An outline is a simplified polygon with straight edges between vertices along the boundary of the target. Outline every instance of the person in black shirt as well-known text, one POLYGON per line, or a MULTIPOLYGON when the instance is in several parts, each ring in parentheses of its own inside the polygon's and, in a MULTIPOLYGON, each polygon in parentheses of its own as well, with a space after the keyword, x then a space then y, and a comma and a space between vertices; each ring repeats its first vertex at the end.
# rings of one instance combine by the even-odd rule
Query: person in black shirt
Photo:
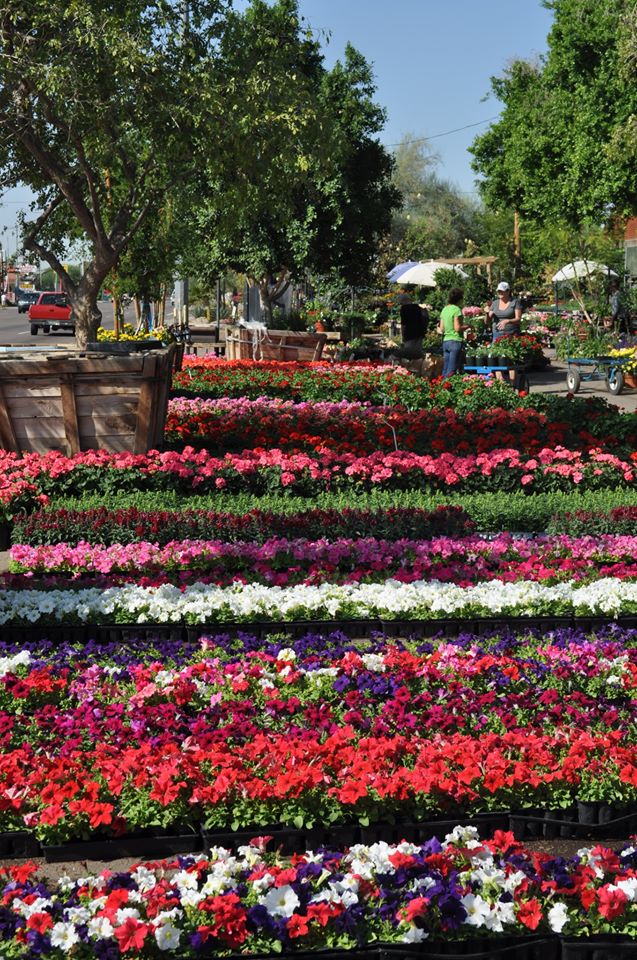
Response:
POLYGON ((402 344, 389 352, 391 356, 407 359, 421 359, 423 355, 423 339, 426 332, 428 316, 427 311, 414 302, 408 294, 401 294, 399 298, 400 308, 400 320, 402 344))

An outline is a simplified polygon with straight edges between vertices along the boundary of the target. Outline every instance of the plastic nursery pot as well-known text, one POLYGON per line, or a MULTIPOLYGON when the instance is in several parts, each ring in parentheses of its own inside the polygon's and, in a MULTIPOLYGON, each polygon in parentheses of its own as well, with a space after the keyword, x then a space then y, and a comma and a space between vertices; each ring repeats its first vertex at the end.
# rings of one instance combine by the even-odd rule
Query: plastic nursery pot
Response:
POLYGON ((509 828, 518 840, 529 838, 538 838, 542 836, 543 832, 544 811, 537 809, 531 808, 526 810, 516 811, 511 811, 509 819, 509 828))

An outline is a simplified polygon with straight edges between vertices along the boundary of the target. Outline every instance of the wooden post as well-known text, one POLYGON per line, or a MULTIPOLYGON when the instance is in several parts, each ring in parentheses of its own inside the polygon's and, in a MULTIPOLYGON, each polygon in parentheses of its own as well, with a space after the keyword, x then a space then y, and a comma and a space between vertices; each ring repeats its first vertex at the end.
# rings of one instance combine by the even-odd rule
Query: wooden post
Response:
MULTIPOLYGON (((116 341, 120 339, 121 332, 120 325, 119 298, 113 290, 112 295, 112 303, 114 319, 114 329, 116 341)), ((110 172, 107 168, 105 171, 105 183, 107 194, 107 203, 110 208, 112 205, 112 197, 110 172)), ((116 284, 117 274, 116 267, 113 267, 111 273, 113 284, 116 284)))
MULTIPOLYGON (((114 321, 115 340, 119 340, 121 335, 119 307, 120 302, 118 297, 114 292, 112 295, 112 302, 114 321)), ((113 271, 113 278, 115 281, 115 275, 113 271)))

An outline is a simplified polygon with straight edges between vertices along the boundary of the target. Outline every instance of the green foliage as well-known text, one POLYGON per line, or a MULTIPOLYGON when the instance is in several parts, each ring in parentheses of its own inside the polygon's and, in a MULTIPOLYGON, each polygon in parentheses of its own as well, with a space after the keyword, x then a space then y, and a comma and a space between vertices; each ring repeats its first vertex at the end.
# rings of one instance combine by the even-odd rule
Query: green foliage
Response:
POLYGON ((426 294, 434 310, 440 311, 448 302, 448 296, 451 289, 460 287, 464 292, 463 304, 481 306, 489 297, 489 293, 486 276, 478 274, 472 266, 464 270, 468 275, 468 279, 463 278, 451 268, 442 268, 436 271, 435 278, 437 286, 426 294))
POLYGON ((204 192, 194 223, 202 242, 191 268, 200 276, 215 276, 231 267, 258 280, 263 288, 266 279, 286 271, 299 277, 307 271, 324 275, 333 272, 352 285, 364 286, 370 277, 379 238, 389 227, 390 212, 398 200, 390 181, 391 158, 377 140, 385 116, 373 100, 374 89, 370 68, 360 53, 348 46, 344 62, 326 71, 318 43, 299 17, 296 0, 279 0, 271 5, 254 0, 244 13, 233 12, 227 19, 220 47, 226 74, 224 107, 227 116, 246 118, 232 130, 232 149, 241 156, 242 176, 231 167, 202 171, 203 180, 214 186, 214 193, 204 192))
POLYGON ((547 527, 547 533, 566 534, 570 536, 595 536, 609 534, 631 536, 637 536, 637 506, 625 504, 618 506, 612 506, 607 503, 597 510, 591 508, 588 504, 572 512, 558 513, 551 518, 547 527))
MULTIPOLYGON (((569 521, 561 525, 560 517, 582 511, 605 514, 616 508, 637 506, 637 490, 622 489, 579 492, 552 492, 540 494, 527 494, 522 491, 468 494, 427 494, 414 490, 392 491, 353 491, 318 494, 312 501, 312 508, 330 510, 358 509, 363 510, 379 510, 412 508, 431 510, 440 505, 455 505, 462 508, 475 523, 480 532, 514 531, 525 532, 543 532, 550 528, 553 533, 570 532, 569 521)), ((197 509, 245 515, 252 510, 270 511, 285 515, 306 512, 308 504, 305 498, 292 496, 239 494, 233 495, 183 496, 173 491, 121 492, 113 491, 108 500, 110 510, 132 508, 146 511, 168 509, 174 510, 197 509)), ((80 498, 64 497, 51 499, 50 509, 86 510, 103 508, 104 497, 90 494, 80 498)))
POLYGON ((554 11, 554 22, 548 37, 548 53, 541 62, 514 61, 502 77, 492 79, 492 90, 504 106, 500 120, 475 139, 472 149, 474 169, 482 176, 481 189, 487 204, 494 209, 515 209, 537 221, 564 220, 576 224, 586 221, 608 220, 609 210, 621 214, 634 212, 637 183, 637 172, 632 162, 637 94, 635 82, 635 10, 631 0, 546 0, 546 5, 554 11))
POLYGON ((554 338, 554 342, 558 359, 564 360, 568 358, 585 358, 594 359, 601 356, 607 356, 609 352, 616 344, 618 338, 614 331, 605 329, 598 324, 590 324, 574 319, 568 319, 562 326, 560 331, 554 338))
POLYGON ((478 205, 459 192, 454 185, 439 177, 435 170, 439 160, 425 142, 417 141, 407 134, 395 152, 394 184, 402 196, 402 206, 393 217, 391 237, 395 252, 395 262, 412 259, 421 260, 462 255, 469 240, 479 240, 481 236, 478 205))

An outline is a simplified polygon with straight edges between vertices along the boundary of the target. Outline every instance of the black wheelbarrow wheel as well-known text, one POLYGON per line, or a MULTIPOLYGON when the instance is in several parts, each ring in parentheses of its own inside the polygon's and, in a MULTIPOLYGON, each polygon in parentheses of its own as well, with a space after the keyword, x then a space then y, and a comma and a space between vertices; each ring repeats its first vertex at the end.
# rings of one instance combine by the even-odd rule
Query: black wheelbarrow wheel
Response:
POLYGON ((618 395, 622 392, 624 385, 624 375, 621 368, 610 366, 606 378, 606 384, 609 392, 614 395, 618 395))
POLYGON ((581 382, 581 375, 578 367, 574 365, 569 365, 567 369, 566 380, 567 390, 572 393, 577 393, 579 390, 581 382))

